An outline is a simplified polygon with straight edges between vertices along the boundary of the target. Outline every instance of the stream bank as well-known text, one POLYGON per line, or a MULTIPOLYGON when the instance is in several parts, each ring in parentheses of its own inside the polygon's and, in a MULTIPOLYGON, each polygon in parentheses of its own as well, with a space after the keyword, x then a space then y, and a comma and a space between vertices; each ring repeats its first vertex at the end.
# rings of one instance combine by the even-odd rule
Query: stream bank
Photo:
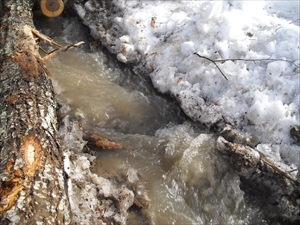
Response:
MULTIPOLYGON (((297 15, 296 11, 287 6, 282 8, 275 3, 260 4, 256 5, 247 2, 233 4, 226 1, 216 3, 200 2, 193 2, 185 3, 176 1, 158 2, 151 3, 132 1, 85 1, 74 6, 85 25, 89 27, 91 35, 102 42, 112 54, 116 54, 118 60, 133 67, 135 73, 141 76, 150 76, 154 85, 160 92, 170 94, 176 98, 184 110, 193 120, 202 122, 214 132, 220 132, 227 123, 239 131, 238 136, 244 136, 243 145, 251 146, 252 150, 258 154, 258 161, 252 169, 253 174, 247 174, 240 173, 242 183, 240 186, 246 194, 246 198, 260 206, 265 217, 270 224, 280 222, 296 224, 299 220, 299 151, 299 147, 290 135, 290 131, 295 130, 299 121, 299 88, 295 84, 299 83, 299 69, 297 65, 299 53, 291 54, 279 50, 286 41, 276 27, 276 24, 297 15), (253 58, 253 51, 257 53, 258 58, 264 57, 268 52, 261 43, 272 44, 259 31, 252 40, 252 29, 263 29, 255 23, 247 27, 236 25, 237 29, 242 28, 237 40, 230 33, 238 32, 233 29, 235 22, 234 13, 241 16, 244 9, 245 15, 244 21, 253 22, 257 16, 269 22, 268 32, 277 31, 275 38, 277 42, 276 54, 280 57, 292 58, 284 66, 276 60, 269 62, 261 61, 259 67, 254 61, 250 63, 238 63, 233 60, 234 64, 225 63, 223 69, 229 77, 227 81, 217 77, 216 69, 211 65, 196 62, 193 57, 193 53, 200 51, 218 58, 223 65, 222 58, 237 57, 253 58), (290 93, 289 98, 280 95, 284 92, 290 93), (252 11, 255 7, 259 7, 257 14, 252 11), (241 48, 241 43, 247 44, 247 48, 241 48), (281 86, 274 86, 274 82, 279 82, 281 86), (272 192, 264 198, 260 197, 266 194, 272 192), (259 191, 254 191, 255 187, 259 187, 259 191), (250 31, 243 36, 245 30, 250 31), (285 195, 290 196, 282 200, 285 195), (266 54, 258 57, 262 53, 266 54), (229 38, 231 42, 227 43, 229 38)), ((285 28, 290 31, 291 43, 292 48, 297 47, 297 23, 290 22, 285 28)), ((238 154, 229 160, 237 171, 241 170, 238 154)), ((246 152, 243 165, 250 168, 246 152)), ((235 137, 227 140, 242 144, 235 137)))
MULTIPOLYGON (((240 183, 239 178, 232 170, 228 162, 219 155, 215 148, 215 137, 210 134, 203 134, 203 130, 196 125, 182 118, 175 106, 175 112, 166 100, 155 104, 158 99, 148 94, 153 92, 142 82, 140 77, 133 74, 124 74, 125 67, 115 71, 116 64, 110 64, 104 71, 114 71, 106 75, 100 67, 104 65, 97 49, 90 46, 82 52, 78 50, 79 61, 72 57, 73 53, 69 53, 68 57, 62 56, 52 65, 47 65, 54 75, 54 82, 57 82, 56 90, 71 107, 70 115, 82 116, 90 129, 119 140, 125 145, 124 149, 118 153, 105 150, 100 152, 96 149, 89 149, 98 152, 95 157, 82 153, 78 156, 74 156, 70 153, 66 153, 67 158, 72 159, 66 169, 70 179, 69 188, 73 187, 73 197, 83 196, 72 203, 80 206, 76 214, 79 223, 101 223, 98 217, 103 214, 107 217, 113 216, 113 221, 124 224, 128 215, 126 211, 129 209, 129 219, 139 221, 144 216, 149 223, 158 224, 165 223, 169 224, 188 223, 213 224, 244 223, 268 224, 258 209, 246 200, 243 192, 239 187, 240 183), (152 204, 146 215, 142 213, 136 217, 136 208, 128 208, 134 203, 134 196, 143 196, 152 204), (115 210, 110 211, 112 204, 123 198, 124 194, 128 197, 115 210), (110 183, 118 184, 127 182, 127 187, 117 188, 110 183), (91 160, 95 163, 92 175, 89 170, 91 160), (111 200, 107 201, 102 198, 95 200, 99 194, 111 200), (106 86, 110 86, 106 92, 101 92, 106 86), (109 103, 103 107, 98 106, 104 103, 109 103), (100 84, 99 80, 105 80, 104 84, 100 84), (85 198, 86 203, 78 203, 85 198), (86 97, 92 101, 89 105, 86 97), (122 214, 113 214, 118 210, 122 214), (149 103, 155 108, 148 108, 149 103), (65 83, 58 80, 66 79, 65 83), (163 118, 163 122, 156 117, 163 118), (100 99, 104 96, 109 99, 100 99), (84 60, 84 64, 79 63, 84 60), (110 91, 113 87, 115 91, 110 91), (114 98, 116 102, 112 104, 114 98), (124 108, 129 105, 129 109, 124 108), (163 107, 167 106, 159 113, 163 107)), ((65 125, 69 128, 62 132, 64 137, 66 130, 70 131, 71 137, 64 142, 70 144, 75 143, 74 147, 68 146, 76 152, 85 145, 76 129, 76 126, 66 120, 65 125)), ((78 32, 81 28, 76 26, 76 22, 60 22, 65 33, 62 39, 69 34, 78 32)), ((75 34, 76 39, 81 37, 75 34)))

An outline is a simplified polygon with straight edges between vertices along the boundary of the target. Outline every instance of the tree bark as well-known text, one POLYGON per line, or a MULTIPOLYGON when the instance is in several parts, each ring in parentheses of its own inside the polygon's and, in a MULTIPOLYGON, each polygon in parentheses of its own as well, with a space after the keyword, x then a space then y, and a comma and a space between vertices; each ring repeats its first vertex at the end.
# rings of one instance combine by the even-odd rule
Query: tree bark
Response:
POLYGON ((0 224, 72 224, 68 198, 65 186, 66 180, 64 174, 62 152, 58 139, 57 129, 56 106, 52 84, 48 76, 50 75, 38 53, 38 47, 31 31, 33 27, 32 14, 33 0, 0 0, 1 23, 0 28, 0 210, 0 224))

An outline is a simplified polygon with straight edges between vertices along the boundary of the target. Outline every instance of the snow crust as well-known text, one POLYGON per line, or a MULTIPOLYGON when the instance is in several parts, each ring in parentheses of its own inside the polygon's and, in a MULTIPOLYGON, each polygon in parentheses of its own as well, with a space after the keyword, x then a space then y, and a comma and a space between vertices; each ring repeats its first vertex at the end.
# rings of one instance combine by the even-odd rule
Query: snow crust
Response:
POLYGON ((99 37, 112 53, 116 53, 119 60, 125 63, 133 63, 148 72, 155 87, 162 93, 169 93, 178 100, 186 114, 196 121, 210 125, 220 121, 225 121, 241 131, 245 136, 257 138, 261 144, 258 149, 277 161, 284 160, 291 165, 300 166, 300 151, 299 146, 295 145, 289 134, 291 127, 299 123, 300 95, 300 84, 299 15, 300 5, 299 1, 233 1, 229 0, 219 1, 120 1, 112 1, 119 11, 109 13, 110 26, 100 26, 94 18, 104 18, 101 10, 97 11, 93 1, 88 1, 84 7, 77 7, 81 17, 91 29, 92 35, 99 37), (224 78, 216 66, 208 60, 199 57, 193 53, 215 60, 234 59, 247 59, 245 60, 229 60, 217 64, 228 80, 224 78), (278 60, 259 60, 261 59, 280 59, 278 60), (246 61, 252 59, 257 61, 246 61))

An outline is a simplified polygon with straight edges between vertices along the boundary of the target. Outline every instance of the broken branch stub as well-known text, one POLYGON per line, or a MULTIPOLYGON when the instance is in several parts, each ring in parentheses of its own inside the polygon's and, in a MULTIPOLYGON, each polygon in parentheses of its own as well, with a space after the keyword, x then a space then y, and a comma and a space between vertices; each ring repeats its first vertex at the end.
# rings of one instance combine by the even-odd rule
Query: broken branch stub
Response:
POLYGON ((45 62, 51 59, 57 55, 57 54, 61 52, 65 52, 73 48, 78 47, 83 44, 85 43, 82 41, 75 44, 71 45, 68 45, 59 49, 55 50, 46 56, 41 59, 45 62))
POLYGON ((114 141, 112 141, 104 137, 99 136, 99 135, 83 132, 83 140, 87 141, 89 145, 91 145, 102 148, 106 149, 119 150, 123 148, 122 144, 114 141))

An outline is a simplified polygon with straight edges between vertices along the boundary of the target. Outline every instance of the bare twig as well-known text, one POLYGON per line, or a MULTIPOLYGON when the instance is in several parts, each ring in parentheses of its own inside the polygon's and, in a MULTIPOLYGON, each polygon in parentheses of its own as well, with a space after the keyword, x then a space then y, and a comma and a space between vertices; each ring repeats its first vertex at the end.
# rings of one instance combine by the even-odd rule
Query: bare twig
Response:
POLYGON ((201 55, 196 52, 197 53, 193 53, 195 54, 201 58, 203 58, 213 63, 217 68, 226 80, 228 80, 228 79, 225 75, 221 70, 217 64, 216 63, 217 61, 211 59, 201 55))
POLYGON ((300 18, 298 19, 293 21, 288 24, 291 24, 295 22, 300 20, 300 18))
POLYGON ((40 46, 39 45, 39 49, 46 54, 49 54, 45 49, 40 46))
POLYGON ((213 61, 223 63, 226 61, 249 61, 253 62, 258 61, 282 61, 290 63, 299 68, 300 68, 300 66, 296 64, 292 61, 284 59, 277 59, 267 58, 264 58, 260 59, 228 59, 216 60, 213 61))
POLYGON ((67 51, 75 47, 79 47, 81 45, 85 43, 82 41, 75 44, 71 45, 68 45, 59 49, 53 51, 46 56, 42 58, 44 62, 49 60, 56 56, 59 53, 63 51, 67 51))
POLYGON ((53 46, 57 49, 59 49, 63 47, 63 46, 60 45, 54 41, 52 39, 41 33, 35 29, 32 28, 31 31, 33 34, 41 40, 44 41, 53 46))
POLYGON ((261 152, 259 152, 260 156, 260 160, 261 160, 271 167, 280 174, 286 178, 290 180, 299 185, 300 184, 300 180, 297 179, 288 174, 289 173, 282 170, 277 166, 266 158, 261 152))
POLYGON ((297 171, 298 171, 298 169, 295 169, 287 171, 287 173, 291 173, 297 171))
MULTIPOLYGON (((300 18, 298 19, 297 19, 293 21, 292 21, 288 24, 291 24, 300 20, 300 18)), ((281 28, 282 28, 281 24, 275 31, 276 32, 281 28)))
POLYGON ((300 66, 296 64, 292 61, 284 59, 274 59, 270 58, 254 59, 237 59, 231 58, 233 59, 228 59, 214 60, 207 57, 203 56, 196 52, 194 54, 201 58, 203 58, 213 63, 217 68, 226 80, 228 80, 224 73, 222 72, 220 68, 216 63, 223 63, 227 61, 249 61, 253 62, 260 61, 282 61, 290 63, 299 68, 300 68, 300 66))
POLYGON ((66 51, 75 47, 78 47, 84 43, 83 41, 76 43, 76 44, 64 46, 64 47, 54 41, 50 38, 43 34, 38 31, 38 30, 31 28, 31 32, 39 39, 49 44, 55 48, 56 49, 49 53, 48 53, 42 48, 39 45, 39 47, 43 52, 47 54, 48 55, 42 58, 42 59, 44 62, 49 60, 56 56, 59 52, 66 51))

